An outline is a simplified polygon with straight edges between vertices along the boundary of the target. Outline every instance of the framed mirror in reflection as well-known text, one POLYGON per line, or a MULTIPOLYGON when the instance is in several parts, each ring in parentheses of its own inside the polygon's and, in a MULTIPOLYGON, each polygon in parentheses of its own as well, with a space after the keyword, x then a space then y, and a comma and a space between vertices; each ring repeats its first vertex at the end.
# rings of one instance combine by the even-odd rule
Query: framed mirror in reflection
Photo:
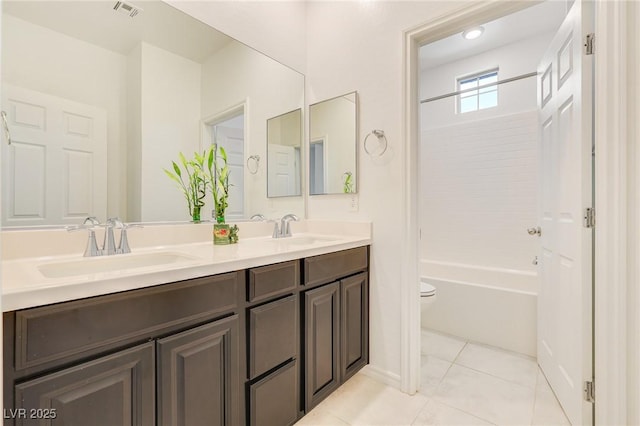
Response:
MULTIPOLYGON (((184 196, 163 172, 182 152, 188 157, 217 142, 229 151, 232 187, 229 202, 229 220, 240 220, 258 213, 273 216, 292 212, 304 217, 303 199, 281 202, 267 199, 266 166, 250 172, 246 166, 249 156, 267 158, 265 121, 285 111, 292 111, 304 105, 304 76, 191 17, 161 1, 141 1, 136 16, 113 9, 115 1, 2 1, 2 109, 6 115, 12 143, 2 136, 2 227, 79 224, 86 216, 96 216, 102 223, 109 217, 118 217, 127 222, 188 221, 190 217, 184 196)), ((214 203, 207 197, 202 220, 209 219, 214 203)))
POLYGON ((268 197, 301 196, 302 132, 302 109, 298 109, 267 120, 267 191, 268 197))
POLYGON ((356 157, 357 149, 357 92, 353 92, 310 105, 309 112, 310 139, 309 150, 309 195, 357 193, 357 161, 356 157))

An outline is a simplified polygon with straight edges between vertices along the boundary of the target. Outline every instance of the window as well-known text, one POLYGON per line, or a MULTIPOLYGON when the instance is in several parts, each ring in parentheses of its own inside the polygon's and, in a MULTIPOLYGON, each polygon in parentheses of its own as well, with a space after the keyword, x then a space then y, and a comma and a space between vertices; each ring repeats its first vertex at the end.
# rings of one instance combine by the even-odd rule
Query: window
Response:
POLYGON ((458 97, 458 113, 464 113, 497 106, 498 100, 497 84, 491 85, 491 83, 497 83, 498 79, 498 69, 492 70, 458 79, 458 91, 464 91, 458 97))

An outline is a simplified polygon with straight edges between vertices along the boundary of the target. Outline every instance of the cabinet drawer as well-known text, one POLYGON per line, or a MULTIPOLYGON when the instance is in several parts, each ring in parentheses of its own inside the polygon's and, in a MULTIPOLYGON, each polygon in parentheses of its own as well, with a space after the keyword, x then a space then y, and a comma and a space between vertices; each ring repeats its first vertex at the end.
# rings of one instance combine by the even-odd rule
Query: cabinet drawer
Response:
POLYGON ((239 283, 244 274, 234 272, 121 293, 19 311, 15 315, 15 370, 27 369, 39 370, 70 362, 115 347, 119 347, 203 322, 235 308, 237 304, 239 283))
POLYGON ((249 425, 256 426, 262 425, 267 426, 279 425, 284 426, 295 423, 298 413, 298 398, 299 391, 297 361, 294 359, 274 372, 254 384, 249 386, 249 414, 250 418, 249 425))
POLYGON ((249 310, 249 378, 254 378, 266 372, 291 358, 296 357, 298 342, 298 318, 296 306, 297 297, 294 295, 254 308, 249 310))
POLYGON ((311 257, 305 259, 304 275, 304 284, 307 286, 312 286, 330 282, 348 275, 368 269, 368 247, 359 247, 357 248, 311 257))
POLYGON ((299 261, 290 261, 251 269, 249 273, 249 283, 247 295, 248 302, 257 302, 277 295, 295 289, 299 282, 299 261))

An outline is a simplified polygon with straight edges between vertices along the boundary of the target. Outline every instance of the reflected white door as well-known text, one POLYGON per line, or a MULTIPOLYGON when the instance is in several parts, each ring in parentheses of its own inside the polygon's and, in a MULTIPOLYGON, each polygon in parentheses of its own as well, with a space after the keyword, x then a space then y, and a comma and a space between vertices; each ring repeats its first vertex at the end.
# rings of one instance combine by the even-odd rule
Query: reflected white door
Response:
POLYGON ((289 196, 299 194, 299 181, 297 180, 298 172, 297 174, 299 159, 298 161, 299 152, 294 147, 275 144, 268 144, 268 197, 289 196))
POLYGON ((319 139, 311 142, 309 152, 310 176, 309 189, 311 195, 320 194, 324 194, 325 192, 327 176, 325 165, 325 139, 319 139))
POLYGON ((538 362, 572 424, 577 425, 592 424, 592 405, 584 400, 583 390, 584 381, 592 379, 592 230, 583 226, 584 209, 592 206, 592 56, 584 55, 583 42, 593 22, 592 4, 576 1, 542 59, 538 69, 538 96, 541 132, 541 198, 540 220, 541 232, 540 276, 541 284, 538 299, 538 362))
POLYGON ((106 220, 107 200, 107 165, 106 160, 107 126, 107 115, 103 109, 50 95, 5 84, 2 85, 2 110, 6 112, 12 139, 11 145, 2 142, 2 197, 3 203, 2 226, 78 224, 87 216, 96 216, 102 221, 106 220))
POLYGON ((244 219, 244 132, 242 128, 237 128, 227 127, 223 125, 215 125, 215 136, 217 143, 225 149, 227 156, 229 171, 229 192, 228 207, 225 214, 226 220, 244 219))

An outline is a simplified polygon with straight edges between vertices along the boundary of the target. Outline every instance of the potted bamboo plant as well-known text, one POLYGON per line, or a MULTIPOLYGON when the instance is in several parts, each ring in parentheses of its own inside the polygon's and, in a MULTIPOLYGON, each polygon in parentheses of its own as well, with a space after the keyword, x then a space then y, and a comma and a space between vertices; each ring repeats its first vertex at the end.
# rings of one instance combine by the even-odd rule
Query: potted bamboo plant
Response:
MULTIPOLYGON (((216 222, 214 225, 214 244, 230 244, 230 227, 225 221, 225 213, 228 206, 229 188, 229 170, 226 152, 223 147, 213 143, 207 154, 208 183, 212 192, 214 204, 214 211, 216 222)), ((233 241, 237 241, 237 236, 233 241)))
POLYGON ((201 208, 204 207, 208 181, 208 177, 204 165, 205 157, 205 153, 202 154, 194 153, 194 158, 189 160, 180 151, 179 158, 182 168, 174 161, 172 161, 173 171, 163 169, 167 176, 175 182, 181 190, 186 198, 189 214, 193 222, 198 223, 201 219, 201 208))

